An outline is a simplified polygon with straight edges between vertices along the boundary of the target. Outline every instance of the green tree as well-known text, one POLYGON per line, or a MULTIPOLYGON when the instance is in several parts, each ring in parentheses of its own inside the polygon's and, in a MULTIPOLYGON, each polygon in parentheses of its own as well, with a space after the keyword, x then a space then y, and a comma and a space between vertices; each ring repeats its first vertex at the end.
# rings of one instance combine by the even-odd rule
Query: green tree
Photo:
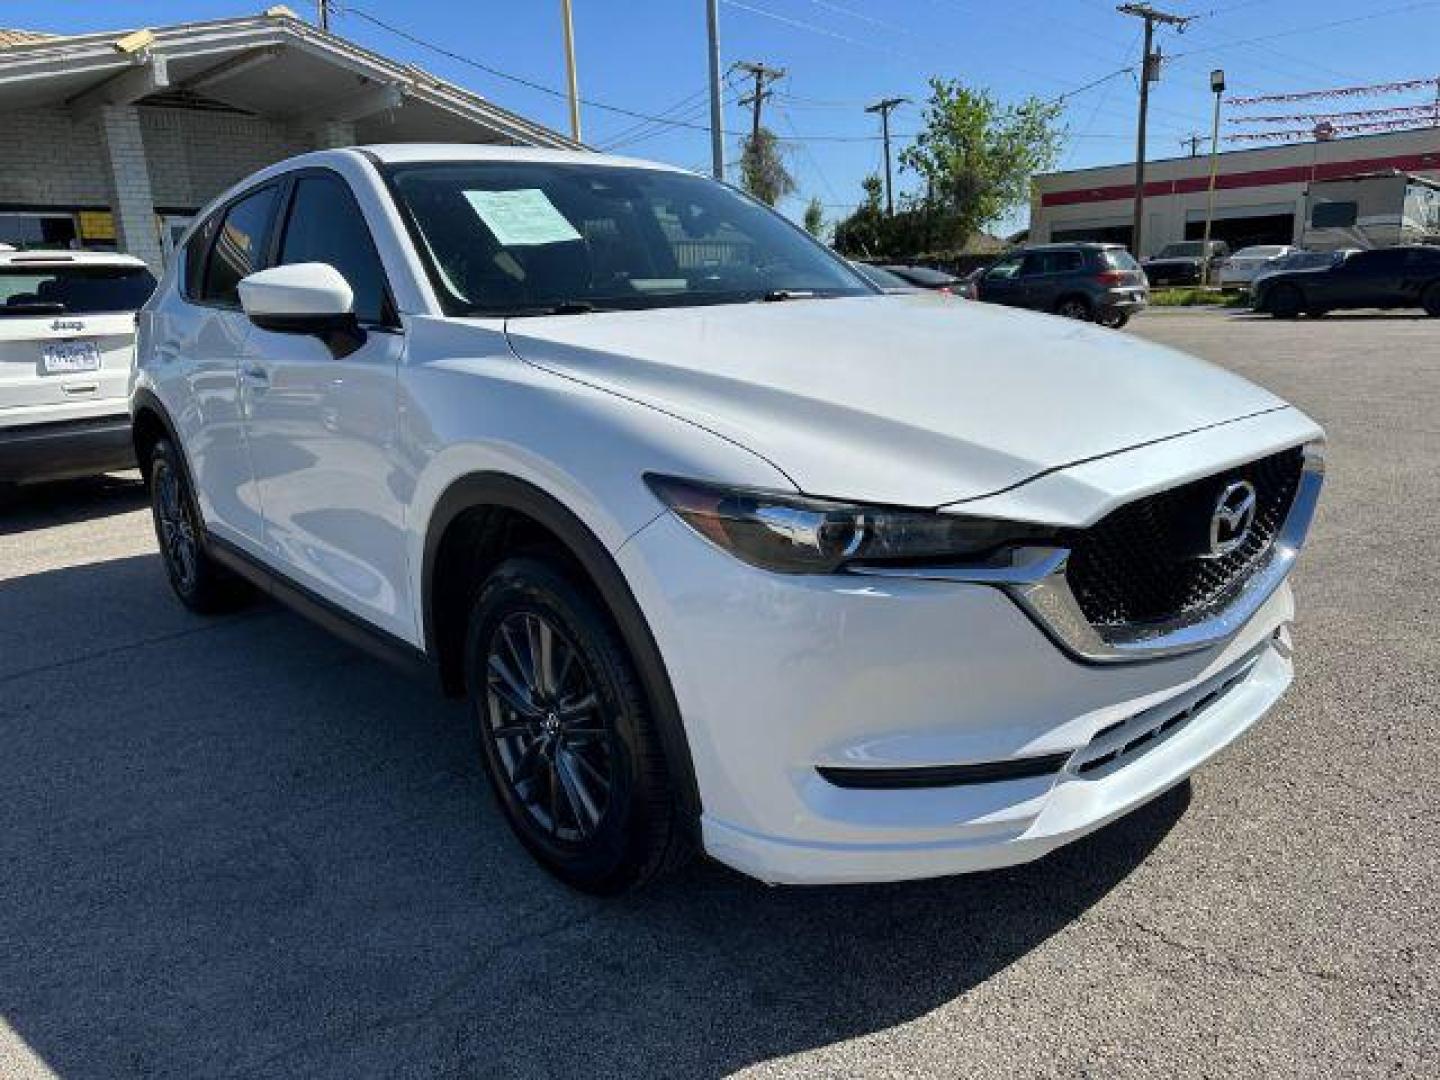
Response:
POLYGON ((803 227, 815 238, 822 239, 825 228, 824 209, 819 197, 812 197, 806 207, 803 218, 803 227))
POLYGON ((958 248, 987 224, 1028 203, 1031 176, 1055 165, 1066 133, 1057 123, 1063 107, 1030 97, 1016 105, 1002 105, 987 91, 970 89, 957 80, 932 78, 923 126, 913 143, 898 155, 903 169, 917 175, 923 185, 923 194, 908 201, 911 210, 920 212, 923 235, 929 248, 958 248))
POLYGON ((742 187, 753 196, 772 207, 795 190, 796 184, 787 167, 779 141, 774 133, 762 127, 756 136, 746 136, 742 144, 740 166, 742 187))
POLYGON ((847 217, 836 223, 834 231, 834 245, 841 252, 849 255, 876 257, 890 253, 889 237, 883 203, 883 181, 878 174, 873 173, 866 176, 862 182, 864 197, 860 205, 847 217))

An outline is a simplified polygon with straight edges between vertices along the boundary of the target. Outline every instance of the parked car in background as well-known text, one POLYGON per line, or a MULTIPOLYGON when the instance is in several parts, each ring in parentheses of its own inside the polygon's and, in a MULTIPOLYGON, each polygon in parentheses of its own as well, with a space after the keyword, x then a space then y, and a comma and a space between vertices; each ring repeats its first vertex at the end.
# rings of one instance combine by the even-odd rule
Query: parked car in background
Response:
POLYGON ((1440 247, 1408 246, 1355 252, 1328 268, 1279 272, 1263 278, 1255 285, 1254 308, 1280 318, 1293 318, 1303 313, 1319 317, 1332 310, 1371 308, 1422 308, 1431 316, 1440 317, 1440 247))
POLYGON ((1148 303, 1148 289, 1144 274, 1130 253, 1120 244, 1076 243, 1035 246, 1003 256, 977 277, 973 284, 976 299, 1094 322, 1112 328, 1121 328, 1148 303))
POLYGON ((1382 171, 1314 181, 1307 187, 1302 246, 1313 251, 1352 248, 1366 249, 1416 244, 1440 244, 1440 181, 1395 170, 1382 171))
POLYGON ((1247 289, 1258 275, 1276 266, 1281 259, 1296 252, 1297 248, 1287 245, 1261 245, 1243 248, 1228 256, 1219 266, 1217 277, 1220 288, 1247 289))
MULTIPOLYGON (((1201 285, 1206 250, 1204 241, 1187 241, 1166 245, 1156 256, 1142 261, 1142 266, 1151 286, 1201 285)), ((1229 256, 1229 246, 1223 241, 1210 241, 1209 253, 1212 276, 1219 261, 1229 256)))
POLYGON ((62 479, 127 468, 134 464, 126 390, 134 351, 136 313, 155 288, 156 281, 142 260, 125 255, 72 251, 0 251, 0 482, 10 483, 62 479))
POLYGON ((619 892, 674 868, 695 847, 765 882, 840 883, 930 877, 1031 861, 1168 791, 1260 720, 1292 680, 1289 572, 1309 526, 1321 483, 1320 428, 1266 389, 1166 348, 1015 310, 881 294, 833 253, 768 208, 719 183, 675 168, 594 154, 496 146, 411 144, 316 152, 266 168, 208 206, 142 317, 131 405, 164 567, 177 598, 197 612, 224 608, 249 581, 464 696, 491 792, 521 843, 557 877, 590 892, 619 892))
POLYGON ((851 265, 868 281, 882 291, 889 294, 903 294, 920 292, 924 290, 883 267, 852 260, 851 265))
POLYGON ((1267 266, 1256 274, 1249 285, 1252 296, 1259 282, 1277 273, 1295 270, 1309 270, 1329 268, 1345 260, 1359 249, 1344 249, 1329 251, 1312 251, 1297 249, 1267 266))
POLYGON ((898 264, 886 264, 880 267, 917 288, 948 293, 953 292, 960 279, 954 275, 927 267, 898 264))

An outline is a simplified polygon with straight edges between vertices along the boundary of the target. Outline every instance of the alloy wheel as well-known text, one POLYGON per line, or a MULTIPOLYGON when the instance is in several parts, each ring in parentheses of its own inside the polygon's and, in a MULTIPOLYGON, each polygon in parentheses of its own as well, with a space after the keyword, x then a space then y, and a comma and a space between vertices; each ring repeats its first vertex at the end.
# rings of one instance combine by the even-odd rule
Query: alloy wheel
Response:
POLYGON ((524 611, 511 613, 497 624, 488 645, 486 659, 486 720, 507 784, 537 830, 553 842, 580 844, 593 837, 609 809, 615 776, 614 728, 604 715, 600 696, 585 658, 560 629, 539 613, 524 611))
POLYGON ((168 463, 158 462, 151 479, 155 489, 155 513, 163 553, 171 573, 182 592, 193 590, 197 579, 198 551, 197 537, 178 475, 168 463))

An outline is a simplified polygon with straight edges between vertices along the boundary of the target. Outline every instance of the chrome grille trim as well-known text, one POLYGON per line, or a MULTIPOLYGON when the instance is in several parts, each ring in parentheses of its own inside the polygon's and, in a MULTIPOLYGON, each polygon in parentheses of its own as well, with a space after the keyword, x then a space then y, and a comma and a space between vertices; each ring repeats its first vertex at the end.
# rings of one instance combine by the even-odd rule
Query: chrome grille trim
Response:
POLYGON ((1277 590, 1291 570, 1312 524, 1324 475, 1322 443, 1305 445, 1303 468, 1294 500, 1267 554, 1248 573, 1211 604, 1168 620, 1136 624, 1096 627, 1087 620, 1070 587, 1066 572, 1069 549, 1060 547, 1025 547, 1006 553, 1001 562, 977 566, 923 567, 853 567, 850 572, 863 575, 986 584, 1000 588, 1054 641, 1074 658, 1089 663, 1106 664, 1161 659, 1203 650, 1224 641, 1241 629, 1277 590))

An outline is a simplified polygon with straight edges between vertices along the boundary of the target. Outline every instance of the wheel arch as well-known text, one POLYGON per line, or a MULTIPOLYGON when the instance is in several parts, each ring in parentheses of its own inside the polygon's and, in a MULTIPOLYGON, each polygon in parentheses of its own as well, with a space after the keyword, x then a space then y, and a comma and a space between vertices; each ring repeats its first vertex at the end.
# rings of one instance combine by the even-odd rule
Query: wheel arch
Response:
POLYGON ((187 482, 192 479, 187 458, 176 428, 161 400, 153 391, 142 387, 133 391, 131 403, 132 438, 136 459, 145 481, 149 481, 150 459, 154 446, 162 439, 168 439, 176 449, 182 468, 185 472, 187 482))
POLYGON ((601 601, 631 654, 654 715, 655 726, 678 796, 692 820, 698 820, 700 805, 698 788, 678 704, 664 660, 647 621, 624 576, 610 552, 585 522, 555 497, 523 479, 501 472, 475 472, 453 479, 435 502, 425 530, 420 578, 421 628, 425 651, 438 666, 443 689, 452 696, 463 692, 463 618, 467 618, 470 594, 487 568, 518 550, 531 549, 502 542, 506 531, 519 519, 524 543, 539 543, 568 562, 601 601))

